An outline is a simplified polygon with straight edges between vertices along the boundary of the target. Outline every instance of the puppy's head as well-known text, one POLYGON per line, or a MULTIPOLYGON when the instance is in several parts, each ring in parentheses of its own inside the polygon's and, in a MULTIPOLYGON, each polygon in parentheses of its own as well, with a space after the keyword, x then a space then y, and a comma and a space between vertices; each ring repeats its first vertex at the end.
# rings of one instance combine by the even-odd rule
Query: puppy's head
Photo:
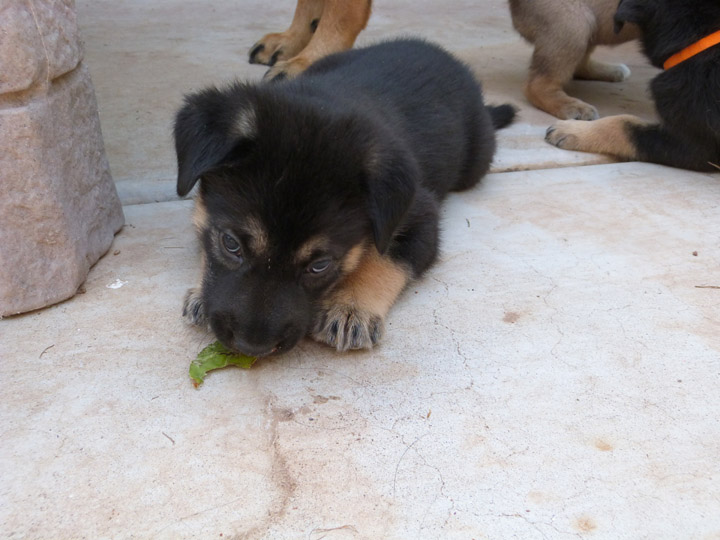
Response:
POLYGON ((661 67, 666 59, 680 50, 717 29, 718 18, 720 17, 720 3, 716 0, 699 0, 692 2, 679 2, 675 0, 620 0, 614 19, 615 31, 619 32, 625 23, 634 23, 639 27, 644 51, 654 65, 661 67))
POLYGON ((176 118, 175 137, 178 166, 177 194, 185 196, 199 180, 195 220, 204 251, 205 266, 202 289, 202 298, 206 315, 216 336, 228 347, 255 356, 291 349, 309 330, 325 296, 358 265, 365 250, 374 246, 381 254, 388 250, 414 197, 418 170, 409 150, 359 113, 350 113, 316 98, 303 98, 283 90, 283 84, 260 86, 235 85, 225 90, 212 89, 189 96, 176 118))

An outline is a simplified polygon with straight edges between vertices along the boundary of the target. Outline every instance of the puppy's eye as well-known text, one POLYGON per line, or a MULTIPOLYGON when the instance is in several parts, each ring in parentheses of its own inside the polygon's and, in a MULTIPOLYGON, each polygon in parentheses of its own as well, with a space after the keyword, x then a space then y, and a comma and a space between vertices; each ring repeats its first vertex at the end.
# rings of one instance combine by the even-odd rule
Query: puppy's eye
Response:
POLYGON ((311 263, 307 268, 307 272, 314 274, 320 274, 324 272, 331 266, 332 260, 330 259, 321 259, 311 263))
POLYGON ((239 255, 241 248, 239 241, 231 235, 227 233, 223 233, 221 237, 221 241, 225 249, 230 253, 234 255, 239 255))

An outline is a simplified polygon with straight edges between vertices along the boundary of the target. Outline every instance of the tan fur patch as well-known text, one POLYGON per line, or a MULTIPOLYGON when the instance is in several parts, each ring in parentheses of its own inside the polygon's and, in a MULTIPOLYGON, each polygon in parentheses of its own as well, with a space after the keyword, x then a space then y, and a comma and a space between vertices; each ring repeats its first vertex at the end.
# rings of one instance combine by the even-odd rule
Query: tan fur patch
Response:
POLYGON ((357 263, 355 268, 332 294, 328 304, 335 305, 340 304, 354 307, 378 316, 384 318, 410 279, 410 273, 408 269, 386 257, 379 254, 376 249, 372 248, 364 252, 357 263))
POLYGON ((261 255, 268 251, 268 237, 265 228, 260 220, 250 215, 245 221, 242 227, 244 232, 250 237, 249 248, 257 255, 261 255))
POLYGON ((643 119, 630 115, 617 115, 603 118, 590 122, 571 120, 557 122, 548 129, 546 136, 546 140, 557 147, 569 150, 607 154, 628 160, 637 159, 637 151, 630 137, 630 126, 648 125, 643 119))
POLYGON ((300 265, 309 262, 315 252, 327 249, 329 245, 329 238, 323 235, 319 235, 311 238, 304 243, 297 251, 295 257, 296 263, 300 265))
POLYGON ((195 200, 192 218, 193 223, 195 227, 198 232, 204 231, 208 226, 209 221, 206 207, 204 201, 199 193, 195 196, 195 200))
POLYGON ((347 275, 356 270, 366 250, 366 245, 363 243, 357 245, 350 249, 341 262, 341 269, 343 274, 347 275))

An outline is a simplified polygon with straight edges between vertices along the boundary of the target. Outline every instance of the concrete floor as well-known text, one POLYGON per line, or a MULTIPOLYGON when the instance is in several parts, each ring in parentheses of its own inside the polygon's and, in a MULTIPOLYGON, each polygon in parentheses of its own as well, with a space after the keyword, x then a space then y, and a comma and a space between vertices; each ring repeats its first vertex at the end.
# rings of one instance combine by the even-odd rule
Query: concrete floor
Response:
MULTIPOLYGON (((260 362, 253 369, 214 371, 197 391, 186 374, 190 361, 213 337, 181 323, 180 310, 184 290, 195 283, 199 265, 189 217, 192 203, 175 199, 171 120, 184 92, 231 78, 260 79, 264 68, 246 64, 246 51, 264 32, 282 29, 292 17, 293 2, 77 0, 112 170, 125 205, 127 223, 108 254, 92 269, 82 294, 57 306, 0 322, 2 444, 0 448, 0 531, 5 538, 469 539, 720 539, 720 176, 691 173, 647 164, 614 162, 601 156, 565 152, 546 145, 541 137, 553 118, 531 108, 520 93, 530 50, 512 31, 505 1, 379 0, 360 44, 399 34, 418 34, 442 43, 469 63, 482 79, 491 102, 511 101, 522 108, 518 123, 501 133, 494 171, 473 191, 451 196, 444 210, 442 258, 423 280, 413 283, 391 312, 384 342, 373 351, 340 355, 310 340, 283 356, 260 362)), ((595 104, 603 115, 630 111, 650 119, 653 114, 645 89, 654 72, 631 44, 599 54, 628 63, 634 75, 623 84, 573 82, 571 92, 595 104)))

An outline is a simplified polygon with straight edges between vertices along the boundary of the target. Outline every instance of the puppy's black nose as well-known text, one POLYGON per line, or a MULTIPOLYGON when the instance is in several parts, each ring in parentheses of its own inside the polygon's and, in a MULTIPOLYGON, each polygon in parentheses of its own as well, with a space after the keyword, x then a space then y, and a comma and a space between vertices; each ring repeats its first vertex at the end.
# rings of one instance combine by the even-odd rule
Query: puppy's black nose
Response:
POLYGON ((236 350, 246 355, 260 357, 270 355, 278 350, 278 345, 256 344, 250 343, 236 336, 229 345, 232 349, 236 350))
POLYGON ((225 314, 221 316, 211 317, 211 328, 220 342, 231 350, 250 356, 265 356, 291 348, 297 340, 293 333, 281 332, 279 334, 269 333, 266 328, 261 331, 251 331, 237 324, 231 315, 225 314))

